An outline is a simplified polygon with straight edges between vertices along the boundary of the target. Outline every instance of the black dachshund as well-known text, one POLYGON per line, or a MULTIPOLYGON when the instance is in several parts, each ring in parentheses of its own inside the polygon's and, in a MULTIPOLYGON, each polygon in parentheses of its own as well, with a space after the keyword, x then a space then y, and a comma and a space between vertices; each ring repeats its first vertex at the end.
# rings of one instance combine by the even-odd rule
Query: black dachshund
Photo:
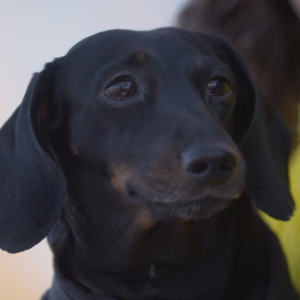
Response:
POLYGON ((106 300, 111 299, 140 300, 194 300, 242 299, 293 300, 298 298, 292 286, 279 242, 257 215, 253 203, 274 218, 288 220, 293 213, 294 205, 289 191, 287 169, 290 147, 290 138, 281 116, 257 95, 244 62, 223 38, 171 28, 144 32, 115 30, 97 34, 82 41, 71 49, 67 55, 47 64, 42 72, 34 75, 22 103, 0 131, 0 247, 13 253, 29 249, 49 234, 49 241, 55 257, 56 274, 52 288, 44 296, 43 300, 106 300))

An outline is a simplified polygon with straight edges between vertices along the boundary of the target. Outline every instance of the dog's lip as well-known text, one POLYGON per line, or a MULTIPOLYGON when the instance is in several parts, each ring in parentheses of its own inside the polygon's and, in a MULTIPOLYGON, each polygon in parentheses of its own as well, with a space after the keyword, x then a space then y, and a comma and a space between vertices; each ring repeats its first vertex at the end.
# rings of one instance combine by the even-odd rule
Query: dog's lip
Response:
POLYGON ((163 201, 147 201, 143 202, 146 206, 151 207, 153 208, 158 207, 162 209, 168 209, 173 208, 178 209, 190 207, 195 206, 209 205, 213 206, 222 203, 228 203, 234 199, 230 198, 221 198, 206 196, 208 197, 200 197, 192 200, 182 201, 165 202, 163 201))
POLYGON ((214 214, 221 211, 227 207, 232 203, 233 199, 229 198, 203 197, 201 197, 196 199, 185 201, 168 202, 158 201, 155 202, 151 201, 145 201, 142 205, 151 211, 154 217, 162 221, 171 221, 175 219, 196 220, 208 218, 214 214))
POLYGON ((199 191, 199 190, 191 192, 184 189, 177 193, 156 191, 155 193, 151 193, 150 195, 146 195, 140 187, 141 186, 129 184, 127 187, 127 197, 132 200, 138 204, 155 205, 155 204, 163 206, 174 205, 182 205, 180 206, 194 205, 198 203, 208 202, 209 201, 214 202, 227 201, 239 198, 243 190, 238 190, 232 193, 225 195, 218 195, 212 194, 208 192, 204 193, 199 191))
POLYGON ((173 201, 146 201, 147 204, 152 205, 152 204, 163 205, 167 206, 170 205, 186 206, 195 204, 207 201, 229 201, 233 199, 231 198, 221 198, 210 196, 204 196, 206 197, 201 197, 193 199, 194 200, 180 201, 179 200, 173 201))
POLYGON ((164 201, 155 199, 155 198, 150 200, 148 197, 145 197, 140 193, 138 191, 134 197, 127 196, 136 204, 141 206, 166 208, 172 208, 170 207, 176 208, 201 205, 210 203, 212 205, 221 203, 228 202, 239 197, 241 195, 239 194, 234 197, 219 197, 207 195, 205 196, 195 195, 191 195, 187 197, 182 197, 175 199, 171 197, 167 200, 164 201))

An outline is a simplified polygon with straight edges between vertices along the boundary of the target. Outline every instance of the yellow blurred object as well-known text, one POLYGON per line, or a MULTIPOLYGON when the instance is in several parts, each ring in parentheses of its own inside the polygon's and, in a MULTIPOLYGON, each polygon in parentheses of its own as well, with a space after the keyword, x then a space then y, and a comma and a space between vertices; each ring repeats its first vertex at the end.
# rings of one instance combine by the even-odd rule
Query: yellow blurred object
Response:
POLYGON ((293 194, 296 206, 296 210, 293 216, 290 221, 286 222, 276 220, 262 213, 263 218, 277 235, 281 242, 281 244, 287 258, 289 268, 292 279, 295 287, 300 294, 300 146, 294 152, 290 162, 290 179, 292 194, 293 194))

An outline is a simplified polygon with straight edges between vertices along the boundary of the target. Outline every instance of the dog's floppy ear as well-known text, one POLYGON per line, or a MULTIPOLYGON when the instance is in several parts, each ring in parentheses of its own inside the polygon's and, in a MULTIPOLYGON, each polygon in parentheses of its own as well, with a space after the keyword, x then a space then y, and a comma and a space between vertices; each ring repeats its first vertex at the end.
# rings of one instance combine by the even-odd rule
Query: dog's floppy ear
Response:
POLYGON ((209 40, 217 56, 231 67, 237 83, 236 97, 237 101, 232 117, 233 125, 233 138, 243 152, 247 169, 245 190, 255 205, 260 209, 272 217, 282 220, 287 220, 292 216, 294 208, 294 203, 289 190, 288 169, 288 164, 291 146, 290 135, 282 117, 274 108, 257 93, 254 86, 247 67, 240 55, 233 49, 225 39, 218 37, 204 35, 204 40, 209 40))
POLYGON ((282 116, 266 101, 262 97, 258 97, 256 101, 256 109, 253 123, 249 133, 240 146, 243 152, 247 167, 247 173, 246 190, 249 196, 256 206, 272 217, 281 220, 289 220, 293 213, 295 206, 289 188, 288 169, 288 165, 291 146, 290 134, 285 124, 282 116))
POLYGON ((0 131, 0 248, 9 252, 14 253, 29 249, 43 239, 50 231, 59 217, 66 194, 66 179, 60 168, 51 157, 51 152, 44 137, 42 125, 42 117, 48 101, 52 101, 53 91, 52 87, 54 82, 53 75, 54 63, 46 65, 42 72, 34 75, 28 87, 22 103, 13 114, 0 131))

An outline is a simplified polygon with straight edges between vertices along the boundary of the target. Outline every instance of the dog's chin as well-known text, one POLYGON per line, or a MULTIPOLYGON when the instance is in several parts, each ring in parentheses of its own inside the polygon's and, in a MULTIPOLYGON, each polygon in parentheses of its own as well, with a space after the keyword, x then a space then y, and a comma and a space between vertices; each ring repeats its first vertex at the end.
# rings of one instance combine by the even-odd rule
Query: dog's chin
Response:
POLYGON ((194 220, 205 219, 209 218, 212 216, 225 209, 231 204, 232 200, 230 199, 221 199, 209 197, 208 197, 190 202, 176 202, 172 203, 154 202, 148 202, 147 206, 151 211, 155 218, 161 221, 170 221, 174 219, 194 220))

